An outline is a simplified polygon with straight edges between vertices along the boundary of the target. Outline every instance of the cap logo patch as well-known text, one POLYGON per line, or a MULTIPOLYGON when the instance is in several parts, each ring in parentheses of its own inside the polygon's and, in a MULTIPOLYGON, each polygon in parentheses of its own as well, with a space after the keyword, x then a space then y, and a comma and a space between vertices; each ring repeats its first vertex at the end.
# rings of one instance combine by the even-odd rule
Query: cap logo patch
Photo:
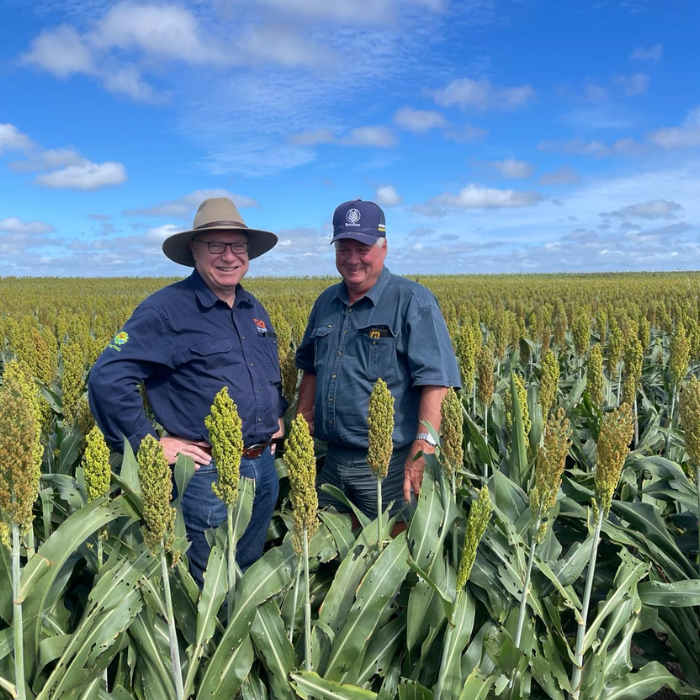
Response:
POLYGON ((352 224, 357 224, 361 217, 361 213, 357 208, 352 208, 347 211, 346 218, 347 223, 352 224))

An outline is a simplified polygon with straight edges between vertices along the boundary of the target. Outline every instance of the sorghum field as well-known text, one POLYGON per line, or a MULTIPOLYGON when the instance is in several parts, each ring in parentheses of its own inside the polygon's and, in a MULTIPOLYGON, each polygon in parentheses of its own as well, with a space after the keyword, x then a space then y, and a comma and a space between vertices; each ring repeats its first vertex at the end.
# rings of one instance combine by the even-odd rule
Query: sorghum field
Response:
MULTIPOLYGON (((430 458, 418 506, 407 532, 393 538, 386 513, 352 532, 349 516, 317 511, 313 476, 323 463, 323 444, 314 444, 302 419, 293 420, 297 374, 292 361, 312 302, 331 279, 251 279, 246 285, 265 303, 276 328, 286 396, 290 399, 287 442, 277 461, 282 491, 263 557, 242 576, 233 562, 236 544, 250 514, 252 486, 237 476, 236 416, 224 391, 213 405, 210 432, 220 470, 219 494, 232 516, 216 533, 202 593, 187 573, 184 528, 176 501, 169 503, 170 473, 154 440, 112 462, 86 405, 85 382, 91 366, 140 300, 172 279, 0 279, 0 507, 3 522, 0 571, 0 696, 57 700, 265 699, 456 700, 534 698, 615 699, 700 695, 700 581, 698 552, 700 504, 700 273, 554 276, 419 277, 439 298, 460 363, 464 389, 445 400, 439 450, 430 458)), ((378 381, 373 398, 373 472, 381 479, 391 427, 391 397, 378 381)), ((182 494, 194 466, 182 457, 173 473, 182 494)))

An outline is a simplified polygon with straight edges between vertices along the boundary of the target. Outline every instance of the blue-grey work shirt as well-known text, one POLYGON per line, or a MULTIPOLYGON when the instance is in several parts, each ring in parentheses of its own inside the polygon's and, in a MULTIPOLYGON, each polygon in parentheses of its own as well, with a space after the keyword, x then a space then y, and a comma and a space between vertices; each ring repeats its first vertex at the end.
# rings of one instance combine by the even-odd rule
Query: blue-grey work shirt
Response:
POLYGON ((385 266, 374 286, 361 298, 350 306, 346 284, 342 282, 327 289, 318 298, 312 310, 305 334, 296 354, 296 364, 300 369, 316 376, 315 411, 314 416, 315 434, 325 441, 359 449, 368 449, 368 408, 370 395, 377 378, 383 378, 395 399, 395 425, 392 442, 397 449, 414 441, 418 425, 418 410, 423 386, 461 387, 459 370, 445 323, 434 295, 420 284, 392 274, 385 266))
POLYGON ((246 446, 268 440, 278 429, 278 418, 287 407, 282 395, 276 336, 269 317, 258 300, 239 284, 236 288, 233 308, 217 297, 195 269, 188 278, 168 286, 145 299, 98 359, 91 372, 89 383, 89 398, 92 411, 109 444, 122 452, 124 435, 136 451, 146 434, 157 435, 145 413, 138 385, 143 382, 156 419, 170 435, 197 441, 208 441, 208 432, 204 423, 216 394, 226 385, 242 420, 244 442, 246 446))

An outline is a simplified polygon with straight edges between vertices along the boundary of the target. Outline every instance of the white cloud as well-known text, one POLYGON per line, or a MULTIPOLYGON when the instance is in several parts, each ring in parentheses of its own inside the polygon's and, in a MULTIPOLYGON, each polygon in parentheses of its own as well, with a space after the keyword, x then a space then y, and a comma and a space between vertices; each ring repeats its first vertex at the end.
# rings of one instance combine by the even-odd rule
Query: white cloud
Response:
POLYGON ((324 128, 301 132, 290 137, 289 142, 294 145, 307 146, 330 143, 346 146, 367 146, 379 148, 390 148, 397 145, 398 141, 392 130, 385 126, 369 126, 352 129, 347 135, 340 137, 336 136, 332 130, 324 128))
POLYGON ((535 94, 533 89, 529 84, 516 87, 499 87, 492 84, 487 78, 476 80, 464 77, 453 81, 444 88, 432 92, 436 103, 442 106, 449 106, 456 105, 463 108, 472 107, 483 110, 488 109, 511 109, 524 105, 533 100, 535 94))
POLYGON ((259 203, 254 199, 222 189, 209 189, 207 190, 197 190, 173 200, 168 201, 147 207, 140 207, 129 209, 122 213, 126 216, 145 216, 190 218, 202 202, 206 199, 218 197, 225 197, 232 200, 238 208, 260 208, 259 203))
POLYGON ((537 204, 542 198, 538 192, 523 192, 510 189, 506 190, 500 190, 486 187, 472 183, 463 188, 458 194, 444 193, 432 198, 423 204, 414 207, 415 212, 429 216, 441 216, 451 209, 494 209, 528 207, 537 204))
POLYGON ((510 179, 525 179, 530 177, 533 172, 532 166, 525 161, 516 160, 511 157, 502 161, 497 161, 490 163, 491 167, 498 171, 503 178, 510 179))
POLYGON ((304 67, 318 68, 323 66, 326 70, 329 65, 335 64, 338 58, 332 50, 287 27, 277 26, 252 27, 241 39, 238 43, 235 60, 249 62, 270 62, 287 68, 304 67))
POLYGON ((9 166, 12 170, 19 171, 45 170, 83 164, 84 159, 73 146, 63 148, 42 150, 28 153, 26 160, 12 162, 9 166))
POLYGON ((465 124, 455 128, 450 128, 444 132, 445 138, 461 143, 466 143, 481 139, 488 133, 486 129, 469 124, 465 124))
POLYGON ((613 212, 609 215, 623 218, 628 217, 635 217, 647 219, 671 219, 676 218, 676 213, 682 211, 683 207, 679 204, 675 202, 662 199, 658 199, 628 206, 613 212))
POLYGON ((402 198, 395 188, 390 185, 384 185, 377 188, 375 195, 375 200, 379 205, 387 207, 395 207, 402 203, 402 198))
POLYGON ((338 139, 338 143, 342 145, 355 146, 367 146, 381 148, 388 148, 396 146, 398 142, 396 137, 390 128, 385 126, 370 126, 366 127, 359 127, 351 130, 347 136, 338 139))
POLYGON ((335 0, 331 3, 326 0, 260 0, 260 4, 274 10, 275 14, 285 14, 300 17, 305 17, 315 22, 322 21, 328 21, 353 24, 370 24, 389 21, 395 17, 394 3, 390 0, 374 0, 370 2, 363 0, 335 0))
POLYGON ((116 162, 94 163, 84 159, 80 165, 73 165, 48 173, 38 176, 35 181, 39 185, 50 188, 84 190, 95 190, 124 183, 127 179, 126 170, 122 164, 116 162))
POLYGON ((631 56, 631 60, 646 60, 656 62, 661 60, 663 53, 663 44, 659 43, 649 48, 639 47, 635 50, 631 56))
POLYGON ((589 141, 580 138, 565 140, 567 139, 558 140, 544 141, 538 144, 538 149, 542 151, 560 152, 568 154, 592 156, 593 157, 609 157, 619 155, 625 156, 636 155, 642 151, 642 146, 630 138, 621 138, 609 145, 597 140, 589 141))
POLYGON ((324 129, 311 130, 293 135, 289 138, 289 142, 294 145, 309 146, 326 143, 331 143, 335 141, 335 136, 332 129, 324 129))
POLYGON ((90 36, 95 45, 105 48, 118 48, 122 50, 137 49, 147 53, 195 64, 205 64, 224 60, 224 55, 210 38, 201 38, 196 18, 187 10, 181 7, 158 4, 146 4, 140 5, 126 1, 113 6, 98 23, 96 29, 90 36))
POLYGON ((0 155, 5 151, 14 150, 28 150, 32 145, 30 138, 25 134, 21 132, 13 125, 8 123, 4 124, 0 123, 0 155))
POLYGON ((570 184, 575 184, 581 182, 581 176, 575 169, 568 166, 562 166, 549 173, 544 173, 540 178, 540 183, 547 185, 570 184))
POLYGON ((53 226, 42 221, 24 221, 15 216, 0 220, 0 232, 20 234, 43 234, 55 231, 53 226))
POLYGON ((625 95, 628 96, 636 96, 643 95, 647 93, 650 77, 642 72, 630 75, 620 75, 615 78, 616 81, 623 86, 625 95))
POLYGON ((76 73, 93 74, 97 73, 91 49, 74 27, 62 25, 54 29, 46 30, 31 42, 29 51, 22 56, 23 62, 45 69, 57 77, 64 78, 76 73))
POLYGON ((415 109, 408 106, 402 106, 394 115, 394 123, 401 128, 406 129, 415 133, 423 133, 431 129, 447 127, 447 121, 441 114, 435 111, 430 111, 415 109))
POLYGON ((658 129, 650 134, 648 138, 654 144, 662 148, 670 150, 692 148, 700 146, 700 107, 695 107, 688 115, 679 127, 670 127, 658 129))
POLYGON ((608 92, 605 88, 593 83, 587 83, 584 87, 583 94, 584 92, 584 98, 592 102, 598 102, 606 100, 608 97, 608 92))
POLYGON ((122 94, 126 95, 138 102, 151 103, 156 103, 164 101, 168 96, 164 93, 158 93, 152 86, 145 82, 137 68, 133 64, 128 64, 112 72, 108 72, 104 75, 103 82, 105 88, 111 92, 122 94))

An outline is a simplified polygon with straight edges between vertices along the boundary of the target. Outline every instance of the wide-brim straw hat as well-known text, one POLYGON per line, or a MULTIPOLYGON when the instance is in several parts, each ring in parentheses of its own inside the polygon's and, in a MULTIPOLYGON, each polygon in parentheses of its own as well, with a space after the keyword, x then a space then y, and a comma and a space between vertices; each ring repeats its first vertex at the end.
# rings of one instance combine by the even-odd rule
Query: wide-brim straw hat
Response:
POLYGON ((189 244, 196 235, 213 230, 225 230, 238 231, 247 234, 249 246, 248 255, 249 259, 257 258, 272 249, 278 243, 278 237, 273 233, 261 230, 253 229, 247 227, 233 202, 227 198, 211 198, 204 201, 199 207, 194 218, 193 229, 172 235, 165 239, 162 245, 162 250, 167 257, 177 263, 191 267, 195 267, 195 261, 189 244))

